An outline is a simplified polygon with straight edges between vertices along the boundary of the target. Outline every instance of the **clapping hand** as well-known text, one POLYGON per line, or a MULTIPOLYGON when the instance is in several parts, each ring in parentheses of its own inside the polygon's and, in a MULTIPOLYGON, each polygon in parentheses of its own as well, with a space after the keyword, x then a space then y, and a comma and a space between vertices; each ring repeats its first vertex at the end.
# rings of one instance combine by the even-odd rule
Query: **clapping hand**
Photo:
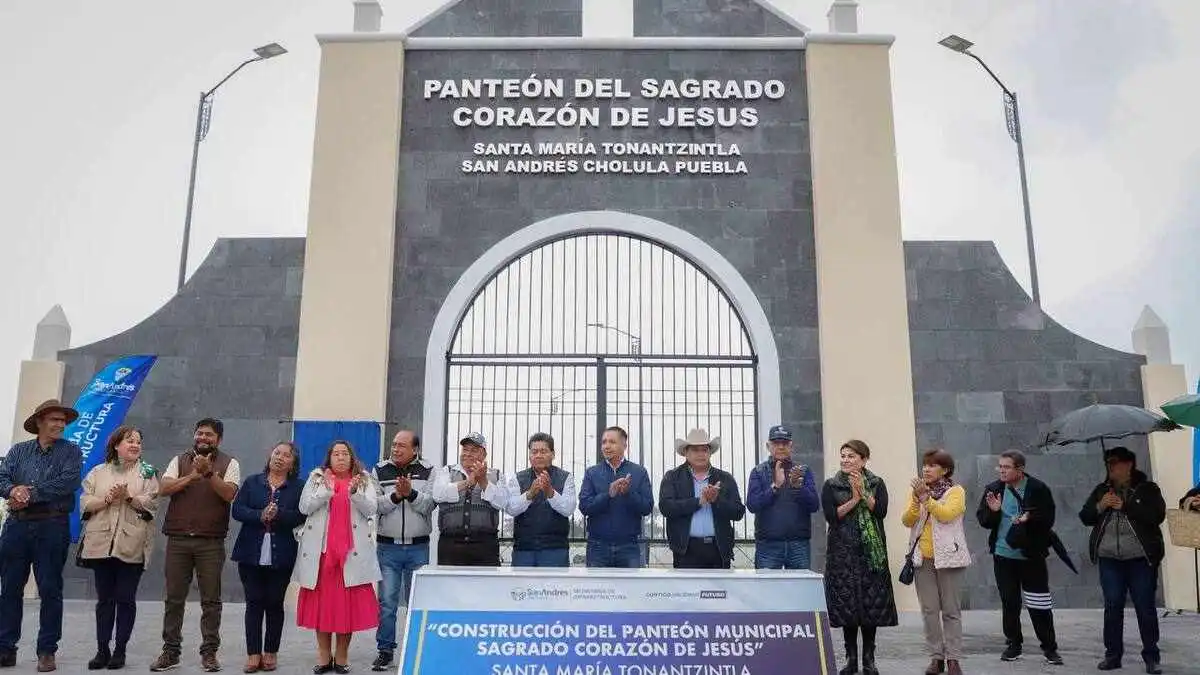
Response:
POLYGON ((202 475, 208 472, 212 467, 212 461, 210 457, 206 455, 197 455, 194 460, 192 465, 194 474, 202 475))
POLYGON ((1200 495, 1185 498, 1183 504, 1183 508, 1186 510, 1200 511, 1200 495))
POLYGON ((719 495, 720 487, 720 482, 716 482, 703 487, 699 500, 702 505, 714 503, 719 495))
POLYGON ((401 498, 406 498, 412 493, 412 482, 410 478, 406 476, 401 476, 397 478, 394 488, 396 495, 401 498))
POLYGON ((861 473, 857 472, 850 474, 850 484, 854 498, 860 501, 863 497, 863 478, 861 473))
POLYGON ((1002 498, 998 493, 992 492, 988 492, 986 495, 986 501, 990 510, 994 512, 998 512, 1001 510, 1002 502, 1002 498))
POLYGON ((788 483, 793 488, 798 487, 803 483, 806 469, 803 465, 796 465, 788 472, 788 483))
POLYGON ((264 523, 268 523, 272 521, 277 517, 278 509, 276 502, 271 502, 262 510, 261 519, 264 523))
POLYGON ((916 476, 910 483, 915 500, 922 501, 929 495, 929 488, 922 478, 916 476))
POLYGON ((626 494, 629 489, 631 481, 631 476, 627 474, 627 475, 616 479, 610 483, 609 492, 610 497, 614 497, 621 494, 626 494))
POLYGON ((773 484, 776 489, 782 487, 787 477, 785 472, 784 463, 782 460, 777 460, 775 464, 773 484))
POLYGON ((549 498, 552 494, 553 490, 550 480, 549 474, 545 471, 541 471, 533 484, 532 489, 535 493, 540 492, 544 494, 549 498))
POLYGON ((351 479, 349 487, 351 493, 357 493, 364 485, 366 480, 364 474, 358 473, 351 479))
POLYGON ((1115 493, 1110 490, 1098 501, 1098 506, 1101 510, 1112 509, 1121 510, 1123 507, 1123 500, 1115 493))

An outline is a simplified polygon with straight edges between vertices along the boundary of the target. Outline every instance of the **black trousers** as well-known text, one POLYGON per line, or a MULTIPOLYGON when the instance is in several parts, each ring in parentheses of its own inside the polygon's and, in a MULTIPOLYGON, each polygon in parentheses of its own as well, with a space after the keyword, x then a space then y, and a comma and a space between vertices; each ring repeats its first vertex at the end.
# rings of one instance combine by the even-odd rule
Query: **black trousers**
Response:
POLYGON ((95 611, 97 644, 102 650, 107 649, 115 636, 115 650, 123 652, 131 636, 136 616, 136 593, 144 568, 141 563, 129 563, 113 557, 96 560, 93 566, 97 596, 95 611))
POLYGON ((497 538, 464 540, 439 537, 437 556, 437 565, 458 566, 485 566, 496 567, 500 566, 499 553, 499 544, 497 538))
POLYGON ((1054 627, 1051 596, 1049 591, 1047 566, 1045 558, 1020 560, 993 555, 996 582, 1002 605, 1002 618, 1003 630, 1007 644, 1020 647, 1023 642, 1020 614, 1022 603, 1026 607, 1036 635, 1044 652, 1057 651, 1058 647, 1054 627))
POLYGON ((245 637, 247 654, 254 655, 265 653, 274 654, 279 652, 284 619, 284 602, 291 575, 291 569, 281 569, 240 563, 237 568, 244 588, 245 604, 245 637))
POLYGON ((731 561, 725 558, 721 553, 713 537, 697 538, 689 538, 687 547, 682 554, 673 552, 673 567, 679 569, 730 569, 731 561))

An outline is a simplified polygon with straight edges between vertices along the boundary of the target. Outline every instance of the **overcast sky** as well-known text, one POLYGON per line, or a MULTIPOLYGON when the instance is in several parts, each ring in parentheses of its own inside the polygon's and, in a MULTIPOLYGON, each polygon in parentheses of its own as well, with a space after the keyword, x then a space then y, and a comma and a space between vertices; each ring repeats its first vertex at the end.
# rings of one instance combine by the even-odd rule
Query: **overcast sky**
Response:
MULTIPOLYGON (((174 293, 197 97, 259 45, 278 40, 292 53, 245 69, 217 94, 210 135, 203 145, 193 225, 192 271, 221 236, 302 236, 305 231, 319 51, 313 35, 351 29, 351 0, 3 0, 0 4, 0 271, 0 313, 0 437, 9 437, 20 360, 30 356, 35 324, 56 303, 62 304, 74 330, 72 346, 83 345, 127 329, 155 311, 174 293)), ((1043 302, 1052 317, 1090 339, 1129 350, 1131 329, 1145 303, 1151 304, 1171 328, 1176 361, 1186 363, 1192 385, 1200 370, 1200 132, 1200 96, 1193 85, 1200 65, 1200 42, 1185 35, 1200 24, 1200 2, 1189 0, 1037 0, 860 0, 862 32, 894 33, 893 70, 904 229, 907 239, 994 240, 1018 279, 1027 286, 1027 266, 1014 146, 1005 132, 1000 92, 976 64, 935 44, 947 32, 963 34, 1021 98, 1043 302)), ((443 4, 443 0, 384 0, 384 30, 399 31, 443 4)), ((828 0, 774 0, 811 28, 825 29, 828 0)))

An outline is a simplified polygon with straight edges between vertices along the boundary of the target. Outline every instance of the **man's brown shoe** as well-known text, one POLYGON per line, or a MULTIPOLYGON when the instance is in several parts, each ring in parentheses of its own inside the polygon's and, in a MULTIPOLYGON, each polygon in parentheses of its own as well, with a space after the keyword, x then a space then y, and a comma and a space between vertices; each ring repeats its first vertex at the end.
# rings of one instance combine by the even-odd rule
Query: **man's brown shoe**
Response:
POLYGON ((37 672, 50 672, 56 670, 56 666, 55 655, 51 653, 38 654, 38 659, 37 672))
POLYGON ((177 668, 180 666, 180 659, 179 655, 164 651, 159 656, 150 666, 149 670, 152 672, 160 672, 177 668))
POLYGON ((221 667, 214 653, 206 653, 201 655, 201 667, 204 672, 219 672, 221 667))
POLYGON ((947 660, 947 675, 964 675, 958 660, 947 660))

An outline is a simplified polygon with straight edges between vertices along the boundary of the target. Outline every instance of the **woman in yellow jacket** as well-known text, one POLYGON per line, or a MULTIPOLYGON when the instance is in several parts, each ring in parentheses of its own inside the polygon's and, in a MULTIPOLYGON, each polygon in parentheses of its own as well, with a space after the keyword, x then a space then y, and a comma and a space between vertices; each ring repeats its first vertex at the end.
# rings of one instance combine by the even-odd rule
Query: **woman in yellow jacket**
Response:
POLYGON ((89 670, 122 668, 125 663, 126 647, 131 635, 136 613, 136 590, 145 567, 148 563, 153 541, 152 530, 159 486, 155 469, 141 460, 142 433, 132 426, 119 426, 106 442, 105 461, 91 470, 83 481, 80 508, 86 522, 79 554, 80 564, 94 569, 97 596, 96 617, 98 651, 88 665, 89 670), (115 622, 115 646, 110 652, 110 642, 114 637, 115 622))
POLYGON ((953 457, 943 450, 931 450, 923 455, 921 477, 913 479, 908 506, 902 517, 903 524, 911 529, 910 542, 918 541, 913 554, 916 590, 922 611, 926 644, 931 656, 931 662, 925 673, 929 675, 946 672, 950 675, 961 675, 962 641, 960 594, 964 569, 972 563, 963 526, 966 503, 965 489, 952 481, 955 465, 953 457))

